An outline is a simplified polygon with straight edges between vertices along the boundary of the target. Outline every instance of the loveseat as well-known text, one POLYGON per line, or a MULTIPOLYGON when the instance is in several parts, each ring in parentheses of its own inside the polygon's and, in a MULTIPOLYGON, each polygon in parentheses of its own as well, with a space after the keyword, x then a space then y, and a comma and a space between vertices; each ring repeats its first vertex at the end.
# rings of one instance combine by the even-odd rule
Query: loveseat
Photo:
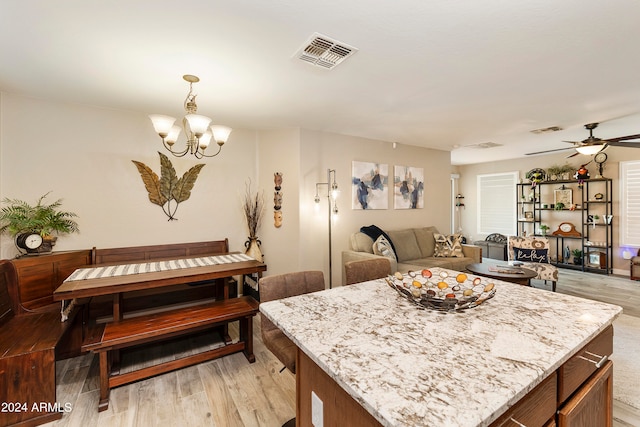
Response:
POLYGON ((419 270, 432 267, 441 267, 459 271, 464 271, 467 264, 482 262, 482 250, 479 246, 462 244, 459 235, 447 235, 439 233, 437 229, 433 226, 429 227, 382 231, 378 229, 381 234, 377 237, 368 227, 364 227, 358 232, 352 234, 350 238, 350 249, 342 252, 343 278, 345 284, 344 264, 350 261, 387 256, 391 263, 391 271, 405 273, 410 270, 419 270), (386 246, 386 241, 391 244, 386 246))

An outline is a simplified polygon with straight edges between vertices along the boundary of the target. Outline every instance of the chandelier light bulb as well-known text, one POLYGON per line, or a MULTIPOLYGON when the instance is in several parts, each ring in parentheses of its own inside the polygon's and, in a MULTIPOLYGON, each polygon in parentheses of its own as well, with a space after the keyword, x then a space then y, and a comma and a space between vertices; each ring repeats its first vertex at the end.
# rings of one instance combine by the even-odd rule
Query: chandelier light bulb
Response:
POLYGON ((169 133, 176 120, 174 117, 163 115, 153 114, 155 115, 149 115, 149 117, 152 122, 155 131, 164 139, 169 133))
POLYGON ((165 138, 166 143, 171 146, 172 145, 176 142, 180 134, 181 130, 182 129, 178 126, 173 125, 171 129, 168 134, 165 138))
POLYGON ((206 131, 200 138, 198 141, 199 145, 199 147, 203 150, 205 150, 209 145, 211 139, 213 135, 210 131, 206 131))
POLYGON ((211 130, 213 134, 214 141, 221 146, 226 143, 232 130, 230 127, 219 125, 212 125, 211 130))

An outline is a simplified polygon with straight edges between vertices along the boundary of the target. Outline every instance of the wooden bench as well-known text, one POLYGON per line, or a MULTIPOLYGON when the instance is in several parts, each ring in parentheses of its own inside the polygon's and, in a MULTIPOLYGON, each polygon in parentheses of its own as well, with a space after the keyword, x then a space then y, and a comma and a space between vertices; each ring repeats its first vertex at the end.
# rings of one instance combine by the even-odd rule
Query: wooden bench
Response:
POLYGON ((12 262, 7 260, 0 260, 0 384, 0 403, 15 406, 5 408, 0 418, 0 425, 4 426, 17 424, 36 425, 62 418, 62 409, 56 401, 55 366, 56 349, 73 322, 61 322, 60 305, 56 304, 28 310, 20 304, 16 270, 12 262))
POLYGON ((253 318, 258 312, 259 303, 249 296, 238 298, 227 299, 185 308, 172 310, 126 319, 119 322, 97 325, 88 336, 82 348, 87 351, 91 351, 99 355, 100 375, 100 398, 98 408, 100 412, 108 409, 110 388, 126 384, 230 354, 243 351, 250 364, 256 360, 253 351, 253 318), (112 371, 112 351, 131 347, 208 329, 214 326, 221 325, 240 320, 239 339, 237 343, 230 343, 218 348, 126 373, 120 373, 116 370, 112 371))

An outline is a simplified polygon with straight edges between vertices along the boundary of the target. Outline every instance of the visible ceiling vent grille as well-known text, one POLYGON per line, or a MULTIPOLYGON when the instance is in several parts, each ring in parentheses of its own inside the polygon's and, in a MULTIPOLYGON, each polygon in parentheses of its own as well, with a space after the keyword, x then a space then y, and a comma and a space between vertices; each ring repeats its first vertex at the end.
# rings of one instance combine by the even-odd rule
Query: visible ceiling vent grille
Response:
POLYGON ((558 126, 553 126, 545 128, 532 130, 529 132, 536 134, 541 134, 546 133, 555 132, 563 130, 563 128, 558 126))
POLYGON ((331 69, 359 50, 358 49, 327 37, 318 33, 314 33, 306 44, 294 54, 295 57, 310 64, 324 68, 331 69))

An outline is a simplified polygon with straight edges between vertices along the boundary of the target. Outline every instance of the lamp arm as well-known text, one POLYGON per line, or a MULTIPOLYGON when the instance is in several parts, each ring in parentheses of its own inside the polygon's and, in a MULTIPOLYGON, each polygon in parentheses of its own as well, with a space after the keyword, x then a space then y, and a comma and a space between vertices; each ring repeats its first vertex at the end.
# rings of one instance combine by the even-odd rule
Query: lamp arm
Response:
POLYGON ((198 148, 194 154, 196 158, 201 159, 199 158, 208 157, 214 157, 218 155, 221 152, 222 146, 221 144, 218 144, 218 149, 215 153, 210 155, 206 154, 205 154, 204 150, 200 149, 200 147, 198 147, 198 148))
POLYGON ((166 143, 165 138, 162 138, 162 141, 165 148, 173 155, 177 157, 182 157, 186 155, 189 151, 189 146, 186 147, 185 150, 181 151, 182 152, 173 151, 171 147, 171 146, 166 143))

